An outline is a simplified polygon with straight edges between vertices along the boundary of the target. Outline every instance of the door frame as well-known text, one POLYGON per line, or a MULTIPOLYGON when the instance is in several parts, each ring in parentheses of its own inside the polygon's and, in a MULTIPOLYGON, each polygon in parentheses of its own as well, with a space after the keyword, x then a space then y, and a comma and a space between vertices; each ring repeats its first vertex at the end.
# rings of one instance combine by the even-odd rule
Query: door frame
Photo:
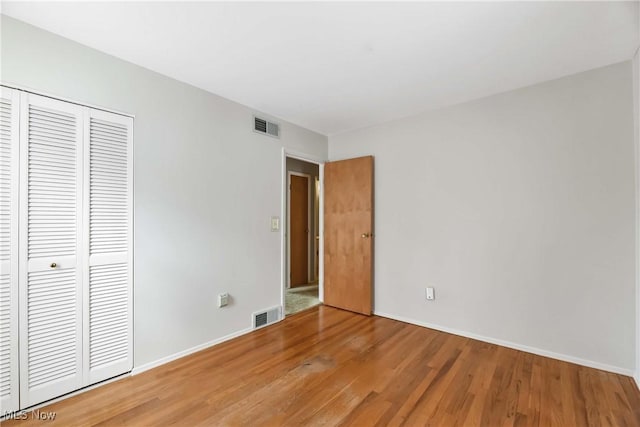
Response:
POLYGON ((313 233, 311 238, 313 242, 313 251, 317 255, 313 257, 313 263, 311 266, 312 270, 311 273, 311 277, 313 281, 319 281, 319 260, 320 250, 319 223, 321 215, 320 208, 320 180, 319 175, 314 178, 312 185, 315 191, 316 196, 317 200, 313 200, 312 205, 315 207, 314 203, 317 203, 317 211, 315 208, 312 214, 314 217, 314 228, 313 233))
POLYGON ((319 270, 318 274, 319 298, 320 302, 323 303, 324 271, 324 244, 323 240, 324 226, 323 210, 324 202, 323 182, 324 180, 324 164, 326 160, 311 154, 292 150, 283 147, 281 157, 281 224, 285 225, 280 227, 281 250, 281 299, 282 315, 284 319, 285 298, 288 284, 287 257, 288 215, 287 199, 288 201, 288 177, 286 163, 286 158, 291 158, 319 165, 319 222, 318 226, 319 230, 319 252, 318 256, 319 270))
POLYGON ((315 257, 311 258, 309 257, 314 255, 310 252, 310 248, 312 240, 312 234, 315 235, 314 230, 311 229, 311 219, 313 215, 312 206, 313 208, 312 181, 312 176, 309 174, 292 171, 287 171, 287 202, 286 239, 285 239, 287 255, 286 264, 287 268, 286 283, 289 290, 291 287, 291 229, 290 227, 291 223, 288 219, 291 217, 291 206, 290 202, 291 198, 291 176, 298 176, 307 178, 307 227, 308 231, 307 236, 307 249, 308 253, 306 262, 307 266, 307 284, 312 280, 314 266, 310 259, 315 260, 315 257))

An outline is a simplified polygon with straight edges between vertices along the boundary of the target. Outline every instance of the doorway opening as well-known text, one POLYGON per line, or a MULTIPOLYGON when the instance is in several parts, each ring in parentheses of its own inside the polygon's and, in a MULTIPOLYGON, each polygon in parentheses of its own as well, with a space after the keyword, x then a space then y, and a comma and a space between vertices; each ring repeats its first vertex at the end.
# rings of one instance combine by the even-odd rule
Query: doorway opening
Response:
POLYGON ((286 226, 284 235, 285 257, 283 300, 285 316, 294 314, 320 304, 320 237, 321 233, 320 202, 321 195, 320 180, 321 169, 320 164, 285 153, 285 195, 286 199, 285 222, 286 226))

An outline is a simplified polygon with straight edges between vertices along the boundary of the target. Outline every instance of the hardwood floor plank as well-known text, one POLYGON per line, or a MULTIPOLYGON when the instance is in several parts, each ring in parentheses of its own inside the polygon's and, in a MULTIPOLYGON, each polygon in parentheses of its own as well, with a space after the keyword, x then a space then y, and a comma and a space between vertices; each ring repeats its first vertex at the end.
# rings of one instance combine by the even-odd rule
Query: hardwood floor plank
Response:
MULTIPOLYGON (((126 378, 47 406, 41 411, 56 411, 56 419, 46 425, 73 426, 301 426, 418 426, 640 426, 640 392, 631 378, 547 358, 375 316, 368 317, 322 306, 292 316, 281 322, 132 377, 126 378)), ((40 426, 42 422, 35 419, 3 421, 2 426, 40 426)))
POLYGON ((345 417, 339 425, 342 427, 351 426, 357 427, 360 426, 372 426, 377 424, 385 412, 391 407, 391 403, 381 398, 379 394, 375 392, 371 392, 358 406, 345 417))

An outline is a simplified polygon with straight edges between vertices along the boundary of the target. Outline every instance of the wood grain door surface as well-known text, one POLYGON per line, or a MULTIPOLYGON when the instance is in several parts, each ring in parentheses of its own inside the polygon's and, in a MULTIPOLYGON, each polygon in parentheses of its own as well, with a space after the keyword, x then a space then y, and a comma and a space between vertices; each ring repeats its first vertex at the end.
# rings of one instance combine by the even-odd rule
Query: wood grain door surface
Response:
POLYGON ((290 240, 290 283, 292 287, 308 284, 308 262, 309 258, 308 254, 309 246, 308 236, 309 202, 308 192, 309 182, 307 177, 292 174, 290 177, 290 240))
POLYGON ((367 315, 372 314, 373 233, 373 156, 364 157, 325 163, 324 169, 324 304, 367 315))

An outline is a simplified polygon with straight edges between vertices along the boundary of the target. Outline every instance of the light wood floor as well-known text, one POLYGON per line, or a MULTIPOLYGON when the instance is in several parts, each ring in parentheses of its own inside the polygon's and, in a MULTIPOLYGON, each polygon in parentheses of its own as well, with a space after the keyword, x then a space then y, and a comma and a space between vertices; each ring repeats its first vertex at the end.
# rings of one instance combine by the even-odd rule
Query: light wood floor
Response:
POLYGON ((631 378, 554 360, 379 317, 366 317, 322 306, 289 317, 285 321, 141 374, 87 392, 41 409, 57 412, 56 422, 11 421, 3 425, 65 425, 199 426, 226 425, 258 426, 265 425, 345 425, 366 426, 379 425, 552 426, 640 426, 640 393, 631 378))

